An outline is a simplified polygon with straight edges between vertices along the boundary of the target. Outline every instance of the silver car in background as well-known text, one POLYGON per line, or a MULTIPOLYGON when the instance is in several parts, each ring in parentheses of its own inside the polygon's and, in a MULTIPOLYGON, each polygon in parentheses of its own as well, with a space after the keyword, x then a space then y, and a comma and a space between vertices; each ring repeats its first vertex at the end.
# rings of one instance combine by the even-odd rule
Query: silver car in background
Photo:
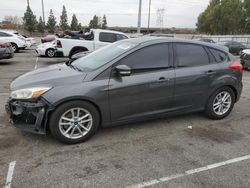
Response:
POLYGON ((12 47, 11 43, 9 43, 2 39, 0 39, 0 59, 5 59, 12 58, 14 55, 14 51, 12 47))

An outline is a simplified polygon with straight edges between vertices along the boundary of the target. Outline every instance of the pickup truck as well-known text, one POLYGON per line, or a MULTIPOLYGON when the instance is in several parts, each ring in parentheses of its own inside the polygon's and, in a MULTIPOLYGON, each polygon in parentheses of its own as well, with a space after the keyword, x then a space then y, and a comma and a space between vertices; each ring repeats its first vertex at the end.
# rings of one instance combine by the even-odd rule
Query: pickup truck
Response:
POLYGON ((74 54, 81 52, 87 52, 87 51, 91 52, 96 50, 111 43, 121 40, 129 38, 125 33, 108 30, 96 29, 91 29, 89 33, 84 39, 77 39, 57 38, 56 41, 56 54, 62 56, 71 58, 74 54))

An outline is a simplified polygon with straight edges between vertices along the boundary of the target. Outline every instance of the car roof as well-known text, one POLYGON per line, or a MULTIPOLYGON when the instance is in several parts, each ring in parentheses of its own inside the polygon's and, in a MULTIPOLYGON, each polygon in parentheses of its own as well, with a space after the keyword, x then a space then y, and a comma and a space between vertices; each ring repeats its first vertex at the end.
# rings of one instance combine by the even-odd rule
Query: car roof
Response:
POLYGON ((194 40, 182 39, 177 38, 159 37, 141 37, 139 38, 135 38, 127 39, 125 40, 139 45, 146 44, 144 45, 149 44, 165 43, 168 42, 179 43, 196 44, 205 46, 215 48, 224 51, 226 50, 222 47, 218 45, 212 43, 208 43, 201 41, 194 40))

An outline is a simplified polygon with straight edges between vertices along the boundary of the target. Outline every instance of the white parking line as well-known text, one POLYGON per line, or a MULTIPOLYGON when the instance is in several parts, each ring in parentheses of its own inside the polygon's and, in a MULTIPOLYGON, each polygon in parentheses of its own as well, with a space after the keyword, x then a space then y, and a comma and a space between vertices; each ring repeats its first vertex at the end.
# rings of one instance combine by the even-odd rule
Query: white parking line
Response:
POLYGON ((127 187, 128 188, 141 188, 155 185, 156 184, 157 184, 170 181, 171 180, 186 176, 194 174, 201 172, 211 170, 209 169, 214 169, 219 167, 231 164, 246 160, 250 159, 250 155, 246 155, 238 158, 231 159, 226 161, 213 164, 209 165, 199 168, 186 171, 183 173, 173 175, 152 180, 147 182, 143 182, 138 184, 127 187))
POLYGON ((13 179, 14 170, 16 163, 16 161, 12 161, 9 165, 9 167, 6 181, 5 188, 10 188, 11 187, 12 177, 13 179))
POLYGON ((38 63, 39 56, 38 58, 37 56, 34 69, 37 69, 38 63))

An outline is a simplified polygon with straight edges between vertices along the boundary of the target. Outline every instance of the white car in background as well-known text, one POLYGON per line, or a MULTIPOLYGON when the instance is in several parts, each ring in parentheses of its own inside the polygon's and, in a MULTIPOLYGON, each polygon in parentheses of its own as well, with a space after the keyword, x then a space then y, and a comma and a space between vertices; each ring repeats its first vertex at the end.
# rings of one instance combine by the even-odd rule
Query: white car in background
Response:
POLYGON ((36 43, 36 42, 35 38, 29 37, 28 37, 17 32, 15 32, 13 33, 19 36, 24 38, 23 39, 26 41, 27 45, 27 47, 30 47, 35 45, 36 43))
POLYGON ((80 37, 81 39, 61 38, 57 38, 56 40, 57 54, 62 56, 71 58, 74 55, 80 52, 92 52, 109 44, 120 40, 128 39, 129 37, 124 33, 110 30, 96 29, 91 29, 89 33, 84 35, 85 36, 80 37))
POLYGON ((57 51, 56 45, 56 41, 51 41, 53 42, 49 42, 43 43, 37 46, 36 51, 39 56, 55 57, 54 56, 56 55, 56 49, 57 51))
POLYGON ((18 52, 20 49, 24 49, 28 46, 25 39, 23 38, 25 37, 22 37, 13 33, 7 31, 1 30, 0 31, 0 38, 4 38, 6 42, 12 43, 11 44, 14 52, 18 52))

